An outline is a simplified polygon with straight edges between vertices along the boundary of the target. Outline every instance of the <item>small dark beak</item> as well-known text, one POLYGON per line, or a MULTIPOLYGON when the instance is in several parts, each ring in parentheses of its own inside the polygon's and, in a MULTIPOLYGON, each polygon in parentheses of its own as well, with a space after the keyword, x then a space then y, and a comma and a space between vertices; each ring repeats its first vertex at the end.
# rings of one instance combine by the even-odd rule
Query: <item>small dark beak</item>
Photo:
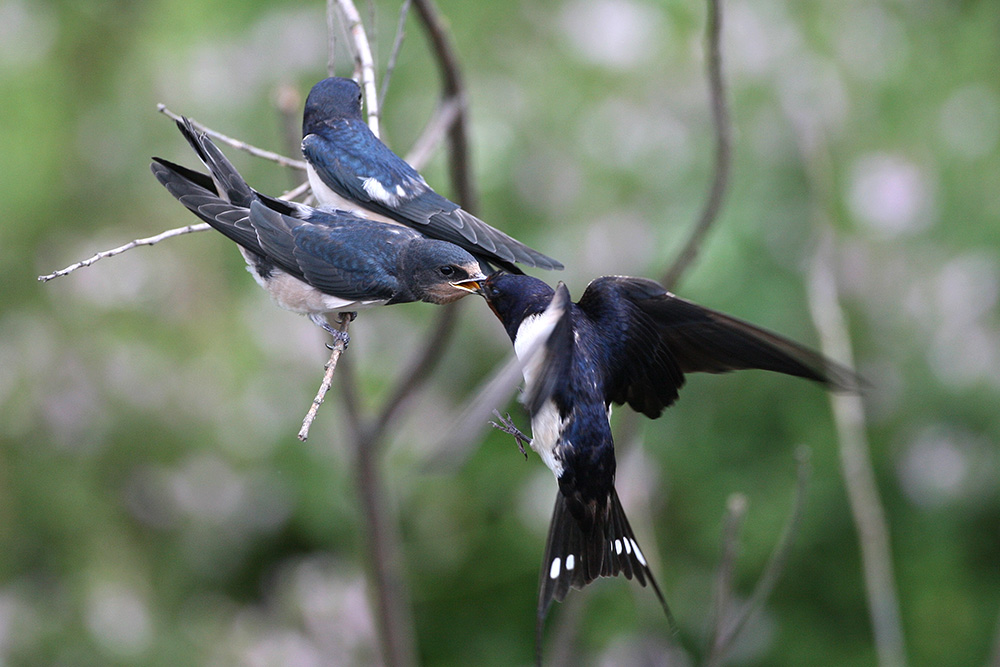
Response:
POLYGON ((481 277, 472 278, 459 281, 450 282, 450 285, 457 288, 470 293, 483 294, 483 290, 481 282, 485 280, 485 276, 479 276, 481 277))

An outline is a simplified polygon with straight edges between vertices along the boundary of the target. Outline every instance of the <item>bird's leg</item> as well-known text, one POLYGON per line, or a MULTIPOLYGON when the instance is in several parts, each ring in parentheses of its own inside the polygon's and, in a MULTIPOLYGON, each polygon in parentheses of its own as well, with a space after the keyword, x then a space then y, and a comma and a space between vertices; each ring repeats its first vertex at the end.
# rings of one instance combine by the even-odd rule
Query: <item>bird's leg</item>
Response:
POLYGON ((500 423, 491 421, 490 424, 495 428, 514 437, 520 452, 527 458, 527 453, 523 444, 531 444, 532 438, 526 435, 516 427, 509 413, 502 417, 498 410, 494 409, 493 413, 500 423))
MULTIPOLYGON (((326 318, 318 314, 310 315, 310 319, 327 332, 334 338, 334 344, 339 341, 343 343, 343 347, 345 352, 350 342, 350 337, 348 332, 337 329, 330 325, 326 318)), ((353 322, 357 315, 357 312, 342 312, 338 314, 338 323, 343 323, 346 317, 348 321, 353 322)), ((327 344, 326 347, 332 350, 334 345, 327 344)))

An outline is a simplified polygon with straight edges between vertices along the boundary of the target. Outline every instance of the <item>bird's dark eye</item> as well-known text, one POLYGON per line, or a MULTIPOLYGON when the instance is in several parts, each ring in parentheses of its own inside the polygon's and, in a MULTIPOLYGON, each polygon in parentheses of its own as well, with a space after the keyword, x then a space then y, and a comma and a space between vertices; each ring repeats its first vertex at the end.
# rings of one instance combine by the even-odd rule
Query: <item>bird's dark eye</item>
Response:
POLYGON ((500 294, 500 290, 496 287, 492 286, 489 290, 491 296, 497 296, 500 294))
POLYGON ((452 276, 455 272, 455 267, 448 265, 440 267, 439 271, 443 276, 448 277, 452 276))

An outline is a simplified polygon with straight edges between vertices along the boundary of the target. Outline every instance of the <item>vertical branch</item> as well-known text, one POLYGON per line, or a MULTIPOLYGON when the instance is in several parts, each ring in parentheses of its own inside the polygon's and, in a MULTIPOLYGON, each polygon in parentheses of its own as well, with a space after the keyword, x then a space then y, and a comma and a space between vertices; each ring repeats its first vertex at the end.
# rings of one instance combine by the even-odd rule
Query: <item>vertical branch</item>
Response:
MULTIPOLYGON (((731 584, 731 564, 728 579, 723 580, 726 563, 725 557, 720 567, 719 588, 723 592, 717 596, 710 643, 710 653, 706 665, 719 665, 728 653, 732 645, 752 616, 764 606, 785 567, 804 512, 811 470, 809 449, 802 445, 796 453, 797 468, 795 494, 791 512, 767 565, 747 603, 732 615, 731 621, 725 608, 729 602, 729 588, 731 584)), ((734 501, 730 500, 730 519, 734 521, 737 511, 744 511, 745 507, 731 507, 734 501)), ((738 540, 738 525, 731 533, 727 530, 726 539, 738 540)))
MULTIPOLYGON (((345 404, 352 429, 358 490, 365 527, 365 537, 377 603, 377 619, 383 659, 389 666, 416 665, 416 651, 410 602, 402 574, 403 562, 398 524, 388 500, 389 496, 380 470, 378 457, 390 428, 410 398, 425 382, 447 348, 457 317, 457 309, 446 306, 423 347, 400 378, 377 414, 369 420, 362 419, 354 378, 349 365, 342 380, 345 384, 345 404)), ((360 72, 366 99, 370 128, 378 136, 379 110, 371 51, 359 15, 351 0, 335 0, 352 40, 356 66, 360 72)), ((429 2, 423 2, 421 15, 434 47, 433 52, 441 64, 446 96, 464 101, 465 97, 457 62, 435 9, 429 2)), ((449 133, 452 175, 459 202, 467 209, 474 206, 475 196, 468 167, 463 105, 449 133)))
POLYGON ((465 209, 474 214, 478 208, 478 199, 470 165, 467 122, 467 100, 464 83, 456 54, 451 39, 436 7, 432 0, 414 0, 413 4, 431 42, 432 50, 438 62, 443 84, 445 99, 453 99, 458 102, 459 112, 449 132, 450 153, 449 158, 450 175, 454 185, 456 200, 465 209))
MULTIPOLYGON (((398 522, 393 512, 378 460, 378 439, 382 434, 376 430, 377 421, 370 425, 362 419, 354 374, 350 365, 346 365, 341 379, 344 387, 345 405, 353 435, 354 467, 372 586, 376 600, 376 620, 382 660, 392 667, 408 667, 416 664, 416 647, 410 602, 404 579, 398 522)), ((336 5, 349 33, 365 96, 369 127, 375 135, 379 136, 379 106, 375 84, 374 66, 367 36, 356 7, 351 0, 336 0, 336 5)), ((333 4, 328 4, 328 11, 332 11, 333 4)))
POLYGON ((404 0, 401 6, 396 32, 394 40, 382 79, 379 95, 380 99, 384 101, 386 97, 391 77, 395 69, 397 60, 405 37, 405 26, 411 3, 411 0, 404 0))
POLYGON ((375 81, 374 64, 371 48, 362 22, 359 13, 352 0, 336 0, 337 5, 352 40, 355 63, 355 73, 360 75, 361 86, 364 90, 367 110, 369 127, 376 136, 380 136, 379 125, 380 112, 375 81))
POLYGON ((731 160, 731 135, 722 69, 722 59, 720 41, 722 19, 721 0, 708 0, 707 35, 707 68, 713 124, 716 140, 714 174, 711 186, 698 221, 683 249, 663 277, 662 282, 667 289, 673 289, 683 274, 696 258, 705 237, 718 216, 727 187, 731 160))
POLYGON ((327 43, 327 56, 328 60, 327 65, 327 72, 328 76, 332 77, 336 75, 335 61, 336 41, 334 36, 336 29, 336 14, 335 9, 337 0, 327 0, 326 5, 326 18, 328 38, 327 43))
MULTIPOLYGON (((324 367, 324 376, 319 389, 311 404, 303 421, 297 436, 300 441, 306 441, 312 424, 316 417, 319 408, 325 400, 326 394, 332 385, 333 377, 341 356, 346 349, 345 340, 337 339, 331 347, 331 355, 324 367)), ((336 323, 330 322, 331 326, 346 334, 348 329, 351 318, 346 316, 340 316, 336 323)))
MULTIPOLYGON (((852 513, 859 537, 864 578, 879 663, 882 667, 900 667, 906 664, 904 637, 895 586, 888 527, 877 488, 865 431, 865 414, 860 395, 832 394, 830 398, 838 436, 842 473, 846 486, 852 513)), ((827 232, 819 246, 809 275, 809 305, 821 342, 821 350, 827 356, 852 366, 852 349, 841 309, 832 265, 833 243, 831 234, 827 232)))
POLYGON ((740 546, 740 535, 746 514, 748 502, 746 496, 740 493, 734 493, 728 498, 725 518, 722 556, 717 573, 713 604, 712 621, 712 630, 709 637, 709 657, 706 662, 706 667, 713 667, 720 664, 727 647, 726 626, 732 592, 732 581, 740 546))

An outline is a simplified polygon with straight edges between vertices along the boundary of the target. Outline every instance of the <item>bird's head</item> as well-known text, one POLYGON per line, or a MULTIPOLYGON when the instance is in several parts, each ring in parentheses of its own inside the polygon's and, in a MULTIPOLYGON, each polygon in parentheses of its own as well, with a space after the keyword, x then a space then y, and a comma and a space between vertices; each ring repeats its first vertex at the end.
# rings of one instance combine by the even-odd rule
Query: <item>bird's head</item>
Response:
POLYGON ((513 339, 520 325, 526 317, 543 312, 551 301, 554 294, 553 288, 539 279, 530 276, 513 274, 497 271, 490 275, 483 284, 480 293, 513 339))
POLYGON ((470 294, 479 292, 485 276, 482 272, 479 262, 466 251, 455 245, 444 241, 421 239, 420 243, 413 244, 405 259, 404 275, 412 276, 412 290, 416 298, 423 301, 438 304, 450 303, 470 294))
POLYGON ((314 133, 318 126, 325 122, 336 119, 351 119, 362 120, 361 105, 362 98, 360 86, 352 79, 340 77, 331 77, 322 80, 313 86, 306 100, 303 117, 303 136, 314 133))

